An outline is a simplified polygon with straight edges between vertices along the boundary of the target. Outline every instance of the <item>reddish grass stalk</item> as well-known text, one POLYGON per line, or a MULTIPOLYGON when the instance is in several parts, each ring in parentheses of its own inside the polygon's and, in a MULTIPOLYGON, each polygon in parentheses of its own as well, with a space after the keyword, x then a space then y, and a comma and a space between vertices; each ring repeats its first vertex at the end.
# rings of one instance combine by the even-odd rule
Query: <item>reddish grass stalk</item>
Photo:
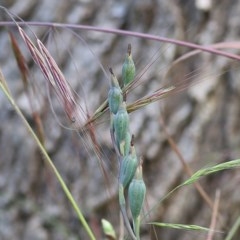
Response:
POLYGON ((27 84, 28 80, 29 70, 27 66, 26 61, 20 49, 14 36, 10 31, 9 34, 13 51, 15 57, 17 62, 18 67, 20 70, 20 71, 24 85, 25 88, 27 88, 27 84))
MULTIPOLYGON (((167 130, 167 128, 162 117, 160 117, 160 122, 163 127, 164 132, 171 147, 178 157, 182 165, 184 170, 190 178, 192 176, 193 172, 189 166, 184 159, 184 158, 181 153, 179 149, 176 144, 172 138, 169 134, 167 130)), ((198 182, 197 182, 195 183, 194 184, 195 188, 196 188, 200 195, 205 201, 209 206, 212 210, 214 207, 214 205, 212 201, 208 195, 198 182)))
MULTIPOLYGON (((14 36, 10 31, 9 33, 10 39, 12 47, 13 52, 19 69, 21 74, 21 78, 23 82, 24 88, 27 95, 29 104, 31 108, 32 113, 32 117, 37 127, 37 134, 42 144, 44 145, 44 131, 41 119, 39 115, 35 110, 34 112, 33 102, 29 93, 29 85, 28 83, 29 71, 26 60, 25 59, 14 36)), ((33 90, 34 92, 34 87, 33 90)))
POLYGON ((18 27, 19 32, 28 48, 34 61, 39 67, 43 74, 45 78, 51 85, 55 91, 63 105, 63 107, 69 119, 74 125, 76 128, 82 125, 85 120, 81 113, 81 108, 77 102, 73 93, 70 86, 66 80, 64 76, 49 52, 39 39, 37 39, 38 48, 36 47, 21 27, 18 27))
POLYGON ((215 199, 213 209, 211 221, 210 226, 210 231, 208 233, 207 239, 205 240, 213 240, 214 231, 216 228, 217 217, 218 213, 220 198, 220 190, 217 190, 215 195, 215 199))
POLYGON ((240 56, 238 55, 225 52, 208 46, 204 46, 185 41, 178 40, 164 37, 162 37, 155 35, 137 32, 117 29, 104 28, 95 26, 73 24, 44 22, 20 22, 0 21, 0 26, 16 26, 16 24, 20 26, 46 26, 50 27, 67 28, 83 30, 91 31, 104 32, 104 33, 120 35, 126 36, 130 36, 138 38, 146 39, 155 41, 168 43, 186 47, 193 49, 196 49, 213 54, 223 56, 232 59, 240 61, 240 56))
MULTIPOLYGON (((19 32, 30 52, 32 57, 35 62, 39 67, 43 74, 45 78, 51 85, 60 99, 63 105, 63 109, 64 109, 69 119, 74 125, 77 129, 83 126, 83 123, 88 120, 83 118, 86 117, 80 114, 82 113, 81 108, 77 102, 70 86, 66 80, 63 74, 47 49, 43 44, 37 37, 38 49, 34 44, 28 36, 20 26, 18 26, 19 32)), ((98 158, 101 160, 101 152, 98 144, 96 138, 93 126, 90 121, 89 123, 85 125, 86 129, 84 129, 89 131, 91 140, 94 145, 95 152, 98 158)), ((108 189, 110 189, 110 185, 108 177, 105 169, 100 160, 100 166, 108 189)), ((108 194, 111 196, 111 193, 108 194)))

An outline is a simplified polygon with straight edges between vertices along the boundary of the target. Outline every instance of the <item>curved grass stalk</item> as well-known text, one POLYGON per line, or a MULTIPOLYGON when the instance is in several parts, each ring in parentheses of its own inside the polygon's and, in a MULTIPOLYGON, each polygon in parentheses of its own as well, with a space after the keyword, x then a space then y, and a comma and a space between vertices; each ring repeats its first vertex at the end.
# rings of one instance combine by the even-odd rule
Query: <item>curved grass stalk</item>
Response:
POLYGON ((240 167, 240 159, 235 159, 237 160, 233 160, 218 164, 214 166, 201 169, 196 172, 187 180, 182 184, 180 185, 183 186, 188 185, 193 183, 200 179, 201 177, 205 176, 221 171, 229 169, 231 169, 235 168, 240 167))
MULTIPOLYGON (((197 171, 189 178, 181 184, 177 186, 165 195, 154 207, 150 209, 146 215, 141 219, 143 219, 147 218, 152 211, 154 211, 155 208, 158 204, 166 199, 175 192, 182 187, 192 184, 199 180, 201 178, 220 171, 233 169, 238 167, 239 169, 240 165, 240 159, 235 159, 237 160, 233 160, 215 165, 210 167, 204 168, 197 171)), ((240 223, 238 223, 238 226, 240 226, 240 223)))
POLYGON ((5 81, 0 70, 0 87, 9 101, 13 107, 22 120, 24 124, 30 133, 40 149, 45 159, 50 167, 53 171, 61 186, 65 194, 75 211, 80 221, 91 240, 96 240, 96 239, 93 233, 83 215, 74 198, 60 174, 55 166, 52 161, 41 142, 40 141, 37 136, 34 132, 29 124, 21 111, 18 106, 17 106, 8 89, 5 81))
MULTIPOLYGON (((106 28, 94 26, 86 25, 74 24, 70 24, 54 22, 33 22, 35 21, 28 22, 26 21, 22 22, 18 21, 14 22, 10 21, 0 21, 0 26, 15 26, 17 22, 18 26, 27 26, 25 25, 32 26, 39 26, 58 27, 63 28, 61 27, 76 29, 91 31, 99 32, 103 32, 109 34, 113 34, 125 36, 130 36, 143 39, 147 39, 155 41, 168 43, 186 47, 193 49, 197 49, 203 52, 207 52, 213 54, 222 56, 235 60, 240 60, 240 56, 238 55, 222 51, 215 48, 212 48, 208 46, 204 46, 185 41, 178 40, 159 36, 150 34, 143 33, 131 31, 116 29, 106 28)), ((12 14, 10 11, 5 8, 1 6, 0 7, 0 8, 7 12, 8 14, 12 14)))

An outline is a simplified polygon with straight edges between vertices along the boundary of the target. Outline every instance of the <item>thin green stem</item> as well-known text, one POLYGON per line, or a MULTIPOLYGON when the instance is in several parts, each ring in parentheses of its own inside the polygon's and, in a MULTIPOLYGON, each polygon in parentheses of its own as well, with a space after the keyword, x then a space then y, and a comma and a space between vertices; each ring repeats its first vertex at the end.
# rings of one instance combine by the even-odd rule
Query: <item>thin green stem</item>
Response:
POLYGON ((133 220, 134 224, 134 229, 137 239, 138 240, 140 240, 140 222, 141 220, 139 215, 138 217, 133 220))
POLYGON ((230 230, 226 238, 224 239, 227 240, 232 240, 233 238, 240 226, 240 216, 239 216, 234 224, 230 230))
POLYGON ((35 133, 34 132, 24 116, 12 97, 7 89, 3 83, 5 81, 1 81, 3 79, 0 79, 0 83, 0 87, 4 93, 15 110, 22 120, 24 124, 36 142, 38 146, 42 152, 44 156, 44 158, 47 162, 53 171, 57 178, 65 194, 70 202, 83 226, 91 240, 96 240, 96 239, 93 233, 85 219, 81 211, 71 193, 60 174, 56 168, 48 154, 35 133))

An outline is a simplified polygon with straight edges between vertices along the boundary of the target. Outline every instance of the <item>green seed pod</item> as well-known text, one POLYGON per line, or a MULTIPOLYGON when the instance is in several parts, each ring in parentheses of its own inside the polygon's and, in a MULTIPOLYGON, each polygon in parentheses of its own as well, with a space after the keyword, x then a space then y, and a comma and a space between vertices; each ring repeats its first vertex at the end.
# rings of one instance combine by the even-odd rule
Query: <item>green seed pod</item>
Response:
POLYGON ((136 173, 134 178, 131 182, 129 186, 128 192, 129 204, 133 219, 137 219, 140 215, 146 192, 146 187, 144 182, 142 178, 142 169, 141 165, 137 168, 136 173))
POLYGON ((123 85, 125 86, 133 81, 135 74, 135 66, 134 62, 132 58, 131 50, 131 46, 129 43, 128 48, 128 53, 126 55, 124 63, 123 62, 122 73, 123 85))
POLYGON ((109 108, 112 113, 116 114, 119 108, 119 107, 123 100, 122 92, 120 88, 115 87, 111 87, 108 94, 108 98, 109 108))
POLYGON ((109 238, 107 239, 110 239, 115 240, 116 238, 116 234, 112 225, 110 222, 104 219, 101 220, 101 221, 104 234, 109 238))
POLYGON ((121 164, 120 173, 120 182, 124 188, 130 183, 134 176, 137 168, 138 162, 134 146, 131 146, 131 153, 123 158, 123 160, 121 164))
POLYGON ((116 114, 118 110, 120 105, 122 104, 123 100, 122 90, 121 89, 119 85, 118 81, 111 68, 109 70, 111 74, 111 86, 108 94, 108 98, 109 108, 112 113, 116 114))
POLYGON ((113 125, 115 134, 115 138, 118 145, 118 148, 120 148, 120 143, 125 140, 129 131, 129 117, 128 113, 126 109, 126 104, 127 103, 123 102, 118 111, 114 117, 113 121, 113 125))

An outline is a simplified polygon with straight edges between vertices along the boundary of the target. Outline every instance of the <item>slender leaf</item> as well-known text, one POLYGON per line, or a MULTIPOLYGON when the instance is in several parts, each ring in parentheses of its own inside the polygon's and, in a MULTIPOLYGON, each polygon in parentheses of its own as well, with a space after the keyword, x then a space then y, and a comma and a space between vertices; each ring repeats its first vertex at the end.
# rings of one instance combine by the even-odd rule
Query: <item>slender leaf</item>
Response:
POLYGON ((211 229, 204 227, 202 227, 197 225, 193 225, 179 224, 167 223, 151 222, 152 223, 148 223, 159 227, 174 228, 174 229, 187 230, 193 230, 204 231, 208 231, 211 229))
POLYGON ((201 177, 209 175, 214 173, 217 172, 221 171, 238 167, 240 167, 240 159, 236 159, 238 160, 233 160, 219 164, 218 164, 214 166, 202 169, 201 169, 195 173, 187 180, 182 184, 180 185, 182 186, 191 184, 195 182, 201 178, 201 177))

